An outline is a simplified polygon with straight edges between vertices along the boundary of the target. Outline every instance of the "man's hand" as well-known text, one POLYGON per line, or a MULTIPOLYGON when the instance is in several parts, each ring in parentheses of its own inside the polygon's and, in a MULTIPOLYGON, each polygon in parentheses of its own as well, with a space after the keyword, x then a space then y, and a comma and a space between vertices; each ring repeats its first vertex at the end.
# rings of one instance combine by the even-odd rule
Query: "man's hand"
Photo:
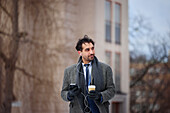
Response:
POLYGON ((88 94, 89 99, 94 100, 100 102, 101 102, 101 100, 102 96, 100 92, 94 91, 90 91, 88 94))
POLYGON ((78 96, 76 95, 80 94, 81 90, 80 92, 80 88, 77 87, 79 86, 76 86, 74 87, 68 91, 67 97, 69 101, 73 100, 75 96, 78 96))

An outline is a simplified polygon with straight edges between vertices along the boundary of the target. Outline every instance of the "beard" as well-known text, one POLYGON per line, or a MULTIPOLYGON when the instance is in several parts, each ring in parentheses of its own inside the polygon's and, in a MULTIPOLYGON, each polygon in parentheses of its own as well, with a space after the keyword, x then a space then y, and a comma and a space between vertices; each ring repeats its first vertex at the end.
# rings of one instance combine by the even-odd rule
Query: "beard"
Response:
POLYGON ((91 62, 94 58, 94 56, 96 55, 92 54, 88 56, 82 56, 83 62, 91 62))
POLYGON ((94 58, 94 54, 90 54, 92 55, 89 55, 87 59, 88 61, 92 61, 94 58))
POLYGON ((93 60, 94 58, 94 54, 93 54, 89 56, 90 57, 88 58, 93 60))

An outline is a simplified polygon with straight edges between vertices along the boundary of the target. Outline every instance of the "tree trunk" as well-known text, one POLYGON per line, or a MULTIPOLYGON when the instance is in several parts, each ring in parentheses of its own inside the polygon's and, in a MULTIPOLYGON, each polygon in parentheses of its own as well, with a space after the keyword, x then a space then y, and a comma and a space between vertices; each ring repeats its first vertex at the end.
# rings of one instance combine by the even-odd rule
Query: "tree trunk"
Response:
MULTIPOLYGON (((2 109, 1 110, 3 100, 2 101, 3 97, 2 94, 3 96, 3 91, 2 87, 3 89, 2 84, 2 67, 1 63, 2 64, 0 59, 0 113, 2 113, 2 110, 1 112, 2 109)), ((0 46, 1 46, 1 45, 0 44, 0 46)))
MULTIPOLYGON (((2 75, 3 77, 2 73, 3 75, 2 70, 2 62, 0 58, 0 113, 3 112, 1 110, 2 104, 3 100, 2 102, 3 96, 2 98, 3 92, 3 90, 2 87, 3 89, 2 84, 2 75)), ((0 36, 0 50, 1 52, 2 44, 2 40, 0 36)))
POLYGON ((4 108, 5 112, 3 113, 11 113, 11 106, 13 98, 13 84, 14 72, 13 65, 9 65, 9 66, 6 70, 6 76, 5 91, 5 95, 4 108))
POLYGON ((5 86, 5 99, 3 103, 3 112, 1 113, 11 113, 11 107, 13 99, 13 84, 15 71, 15 67, 17 59, 18 54, 19 42, 19 37, 18 33, 19 35, 18 28, 18 0, 12 0, 12 9, 13 7, 12 11, 11 16, 12 14, 12 38, 10 43, 9 58, 5 65, 5 73, 6 77, 5 86))

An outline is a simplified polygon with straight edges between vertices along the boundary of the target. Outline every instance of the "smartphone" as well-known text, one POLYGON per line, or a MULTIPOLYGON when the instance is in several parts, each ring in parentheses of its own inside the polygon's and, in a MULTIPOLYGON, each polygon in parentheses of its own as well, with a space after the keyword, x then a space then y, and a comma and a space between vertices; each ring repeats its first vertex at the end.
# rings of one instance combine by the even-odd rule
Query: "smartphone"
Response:
POLYGON ((69 87, 70 90, 74 88, 74 87, 78 87, 76 83, 71 83, 69 87))

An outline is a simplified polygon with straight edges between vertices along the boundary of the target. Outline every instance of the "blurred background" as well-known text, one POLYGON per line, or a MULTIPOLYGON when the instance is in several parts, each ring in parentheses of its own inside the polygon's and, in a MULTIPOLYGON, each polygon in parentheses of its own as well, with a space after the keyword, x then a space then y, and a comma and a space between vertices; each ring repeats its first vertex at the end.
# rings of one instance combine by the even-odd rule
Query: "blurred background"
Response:
POLYGON ((114 98, 110 100, 110 113, 170 113, 170 86, 170 17, 169 13, 170 9, 170 0, 159 0, 95 0, 0 0, 0 113, 69 113, 69 103, 62 100, 60 94, 64 73, 64 69, 68 66, 77 63, 78 55, 75 49, 75 47, 77 40, 85 35, 87 35, 95 41, 95 52, 99 60, 111 66, 113 73, 114 82, 116 85, 116 94, 114 98))
POLYGON ((143 1, 145 0, 129 0, 129 40, 130 62, 130 112, 133 113, 170 113, 170 95, 169 97, 170 89, 170 67, 169 69, 170 63, 170 24, 170 15, 167 14, 170 9, 170 1, 166 0, 165 1, 155 0, 143 1))

